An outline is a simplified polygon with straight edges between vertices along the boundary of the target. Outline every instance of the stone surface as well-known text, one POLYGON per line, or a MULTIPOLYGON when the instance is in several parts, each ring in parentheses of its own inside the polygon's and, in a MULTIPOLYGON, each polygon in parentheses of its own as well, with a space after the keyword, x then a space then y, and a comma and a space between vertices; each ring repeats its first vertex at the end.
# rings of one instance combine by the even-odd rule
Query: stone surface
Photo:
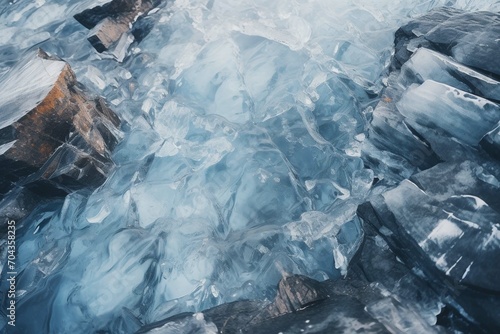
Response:
POLYGON ((500 44, 496 36, 500 33, 500 14, 491 12, 476 12, 468 13, 452 8, 440 8, 430 12, 430 13, 412 21, 397 31, 395 43, 396 47, 393 67, 398 68, 407 60, 418 47, 425 47, 430 48, 452 57, 460 63, 497 77, 500 73, 500 61, 498 57, 500 50, 500 44))
POLYGON ((100 6, 85 10, 78 14, 74 15, 75 19, 84 26, 89 29, 88 40, 99 53, 107 51, 120 62, 125 58, 125 51, 135 38, 138 43, 146 36, 152 28, 153 24, 151 20, 146 16, 149 11, 161 3, 157 0, 112 0, 100 6))
POLYGON ((327 293, 319 283, 319 282, 304 276, 295 275, 281 280, 278 286, 278 293, 273 303, 269 306, 268 310, 269 314, 273 317, 284 314, 294 312, 307 307, 324 300, 328 297, 327 293))
POLYGON ((408 266, 422 271, 431 288, 441 292, 450 305, 458 304, 485 329, 499 326, 496 310, 500 307, 498 276, 500 272, 497 266, 491 264, 500 257, 500 236, 498 232, 500 219, 497 196, 500 190, 498 180, 484 171, 481 167, 471 162, 465 162, 461 164, 441 164, 413 176, 414 183, 410 181, 403 181, 399 186, 373 198, 366 204, 359 207, 358 214, 368 223, 377 229, 397 256, 408 266))
POLYGON ((465 332, 491 332, 500 327, 497 315, 500 309, 498 267, 494 265, 500 257, 499 155, 500 90, 497 35, 500 25, 498 14, 485 12, 468 13, 443 7, 413 21, 397 30, 395 42, 396 49, 386 87, 378 104, 370 115, 370 123, 363 153, 365 163, 374 169, 376 175, 384 181, 375 185, 368 202, 358 207, 358 214, 365 223, 364 229, 370 236, 366 238, 359 255, 352 263, 354 274, 376 284, 381 284, 399 300, 395 303, 388 300, 371 303, 366 308, 371 315, 391 314, 392 318, 376 318, 390 328, 390 323, 404 323, 398 304, 400 300, 418 300, 413 297, 415 290, 426 291, 415 309, 431 324, 435 316, 438 324, 465 332))
MULTIPOLYGON (((451 8, 441 8, 411 22, 397 30, 395 42, 396 49, 386 87, 382 94, 381 100, 370 115, 371 119, 368 129, 368 140, 364 142, 363 154, 365 162, 376 171, 377 176, 398 182, 421 170, 427 169, 442 161, 459 163, 464 160, 476 161, 497 177, 500 171, 497 167, 499 146, 498 133, 500 118, 500 84, 494 71, 496 58, 488 48, 477 53, 485 63, 489 62, 492 67, 488 69, 476 65, 457 56, 454 48, 460 49, 478 30, 482 23, 487 23, 487 31, 500 29, 500 22, 496 14, 487 12, 465 13, 451 8)), ((498 44, 494 33, 479 34, 475 42, 494 46, 498 44)))
MULTIPOLYGON (((356 298, 344 293, 335 294, 331 286, 300 275, 295 275, 284 278, 279 282, 277 295, 273 302, 255 301, 239 301, 222 305, 203 311, 203 319, 207 322, 215 325, 218 333, 301 333, 305 332, 316 333, 343 332, 354 327, 363 328, 365 333, 388 333, 385 327, 364 310, 364 304, 356 298)), ((186 333, 196 333, 196 329, 191 331, 187 323, 192 323, 193 313, 184 313, 143 327, 136 333, 154 333, 162 329, 173 328, 177 325, 186 333)), ((375 299, 381 296, 374 292, 375 299)))
POLYGON ((5 194, 17 184, 44 195, 61 194, 84 187, 96 187, 102 183, 113 165, 109 154, 120 139, 120 120, 101 98, 91 98, 79 85, 69 65, 61 60, 50 56, 40 50, 35 54, 31 54, 11 70, 2 80, 3 89, 0 100, 1 165, 0 193, 5 194))

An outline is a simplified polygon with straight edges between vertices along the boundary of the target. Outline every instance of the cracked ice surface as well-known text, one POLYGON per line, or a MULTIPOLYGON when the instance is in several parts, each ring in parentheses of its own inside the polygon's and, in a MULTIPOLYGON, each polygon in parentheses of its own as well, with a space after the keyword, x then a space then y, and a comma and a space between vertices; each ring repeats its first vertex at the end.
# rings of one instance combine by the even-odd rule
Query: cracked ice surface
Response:
MULTIPOLYGON (((147 323, 184 311, 199 310, 235 299, 268 297, 283 273, 301 273, 320 279, 338 276, 359 244, 360 230, 355 211, 373 182, 373 173, 365 168, 359 156, 365 125, 363 110, 369 107, 381 86, 379 78, 389 59, 395 29, 409 19, 448 1, 261 1, 199 1, 179 0, 166 3, 151 15, 156 22, 154 29, 121 63, 99 56, 86 41, 86 31, 70 16, 101 1, 34 1, 0 5, 0 73, 6 73, 21 53, 36 45, 67 60, 82 83, 107 98, 125 121, 127 136, 114 153, 116 172, 93 194, 73 193, 61 205, 54 203, 32 214, 30 229, 19 243, 19 321, 27 332, 86 333, 102 329, 127 333, 137 320, 147 323)), ((494 9, 487 4, 455 1, 457 9, 494 9)))

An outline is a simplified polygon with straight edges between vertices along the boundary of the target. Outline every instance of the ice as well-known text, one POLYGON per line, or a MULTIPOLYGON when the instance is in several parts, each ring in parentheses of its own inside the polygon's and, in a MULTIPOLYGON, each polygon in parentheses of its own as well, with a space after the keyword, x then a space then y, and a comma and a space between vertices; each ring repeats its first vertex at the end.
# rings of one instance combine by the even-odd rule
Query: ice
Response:
POLYGON ((64 17, 64 13, 66 9, 65 5, 55 4, 45 4, 42 6, 32 14, 28 17, 24 24, 25 27, 35 30, 44 26, 48 24, 54 24, 54 20, 55 21, 64 17))
MULTIPOLYGON (((325 1, 168 1, 147 16, 155 26, 142 41, 133 41, 128 52, 126 42, 116 55, 122 64, 95 52, 86 39, 87 31, 72 18, 75 13, 106 1, 48 1, 0 3, 0 73, 7 73, 15 60, 33 47, 41 47, 69 61, 79 80, 95 93, 104 96, 123 119, 126 136, 112 154, 117 167, 103 185, 91 193, 72 193, 48 216, 32 215, 20 239, 19 278, 19 330, 29 333, 48 332, 130 332, 138 318, 143 325, 185 311, 196 311, 229 301, 273 296, 276 284, 284 275, 303 274, 322 280, 339 277, 360 246, 362 230, 355 207, 365 200, 376 175, 365 167, 360 150, 366 127, 365 112, 383 86, 380 77, 389 60, 395 29, 410 18, 448 1, 325 1)), ((457 131, 447 122, 439 125, 474 146, 496 125, 489 117, 486 126, 479 126, 463 139, 465 120, 457 131)), ((463 92, 450 98, 461 112, 474 121, 473 112, 463 106, 467 102, 475 112, 479 102, 496 112, 495 106, 463 92)), ((195 317, 183 325, 209 332, 215 330, 211 324, 195 317)), ((455 7, 470 9, 490 9, 490 4, 456 0, 455 7)), ((424 153, 428 148, 406 128, 401 135, 424 153)), ((52 73, 48 67, 48 77, 26 80, 34 90, 43 90, 52 73)), ((400 106, 411 105, 422 90, 429 91, 426 83, 410 92, 400 106)), ((436 93, 450 90, 445 85, 431 83, 439 89, 436 93)), ((2 102, 8 101, 8 87, 2 91, 2 102)), ((495 85, 474 72, 466 74, 495 85)), ((454 62, 438 59, 452 68, 454 62)), ((476 263, 465 277, 471 278, 476 263)), ((15 103, 33 103, 30 98, 15 103)), ((400 162, 393 154, 394 166, 400 162)), ((179 328, 163 328, 175 332, 179 328)))

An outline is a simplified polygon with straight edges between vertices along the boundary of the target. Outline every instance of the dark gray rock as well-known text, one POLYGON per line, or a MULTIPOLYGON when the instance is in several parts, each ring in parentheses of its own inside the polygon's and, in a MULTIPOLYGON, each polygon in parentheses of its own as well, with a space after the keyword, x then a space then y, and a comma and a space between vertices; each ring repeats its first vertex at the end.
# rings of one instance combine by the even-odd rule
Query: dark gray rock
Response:
POLYGON ((462 14, 464 11, 452 8, 439 8, 411 21, 397 30, 395 34, 395 54, 392 65, 393 69, 398 69, 409 59, 412 54, 408 47, 411 42, 411 49, 423 46, 428 46, 430 43, 424 39, 424 35, 441 23, 453 16, 462 14))
POLYGON ((485 12, 467 13, 453 9, 441 8, 412 21, 397 31, 395 41, 396 47, 386 88, 379 103, 371 115, 367 138, 363 152, 365 163, 374 170, 378 178, 385 180, 374 187, 369 202, 358 207, 358 215, 364 220, 367 237, 360 251, 351 264, 351 271, 355 276, 386 287, 396 301, 375 301, 368 304, 367 309, 372 314, 393 314, 392 321, 376 318, 392 331, 390 323, 402 322, 398 303, 404 300, 414 300, 416 307, 415 312, 427 319, 427 324, 436 314, 438 324, 464 332, 495 332, 500 326, 497 315, 500 310, 500 286, 496 278, 500 271, 494 264, 500 259, 500 209, 499 205, 500 183, 499 146, 500 94, 498 47, 499 14, 485 12), (436 303, 444 303, 444 307, 433 314, 436 303), (420 301, 416 290, 423 293, 420 301), (373 230, 377 236, 370 235, 373 230))
POLYGON ((412 21, 397 31, 395 43, 396 47, 393 68, 397 69, 410 58, 411 54, 419 47, 427 47, 453 57, 459 63, 475 68, 494 77, 500 75, 500 60, 498 56, 500 49, 500 43, 497 38, 500 32, 500 14, 490 12, 479 12, 467 13, 463 11, 451 8, 438 8, 423 16, 412 21))
POLYGON ((475 12, 473 13, 466 13, 459 15, 454 15, 438 25, 425 34, 425 39, 429 41, 437 50, 451 56, 459 62, 467 66, 473 67, 493 75, 500 75, 500 59, 497 54, 500 54, 500 41, 497 40, 500 33, 500 14, 488 12, 475 12))
POLYGON ((492 265, 500 256, 500 214, 497 210, 498 200, 496 194, 500 193, 500 184, 493 175, 486 173, 483 168, 471 162, 465 162, 461 164, 441 164, 413 176, 414 183, 410 181, 403 181, 399 186, 373 198, 358 209, 358 213, 364 220, 379 231, 393 251, 407 266, 421 270, 433 289, 444 292, 450 304, 458 303, 471 316, 485 328, 494 328, 500 324, 495 314, 500 302, 498 295, 500 288, 497 278, 500 273, 500 268, 492 265))
POLYGON ((275 317, 284 314, 294 312, 307 307, 324 300, 328 297, 327 292, 319 282, 304 276, 294 275, 283 279, 279 282, 278 289, 278 293, 273 303, 267 309, 271 317, 275 317))
MULTIPOLYGON (((497 166, 499 158, 500 141, 498 137, 500 120, 500 83, 493 72, 472 65, 459 57, 455 57, 452 49, 467 36, 476 34, 481 24, 488 22, 488 26, 492 29, 500 28, 500 22, 495 14, 483 12, 469 13, 447 8, 440 8, 401 27, 396 34, 396 52, 392 61, 392 69, 380 101, 371 114, 368 130, 368 140, 364 142, 363 157, 367 165, 374 170, 379 179, 385 179, 386 184, 393 185, 419 171, 427 169, 441 162, 460 162, 466 160, 475 161, 496 176, 500 176, 500 170, 497 166)), ((499 43, 492 33, 491 35, 480 37, 481 43, 495 45, 499 43)), ((495 68, 495 61, 488 63, 495 68)))
POLYGON ((499 126, 498 126, 487 134, 485 136, 481 141, 480 144, 483 149, 490 154, 491 157, 499 161, 500 161, 500 123, 499 126))
MULTIPOLYGON (((366 333, 388 333, 393 332, 416 333, 443 333, 443 327, 430 325, 418 312, 418 306, 414 303, 423 298, 419 289, 423 288, 422 282, 397 260, 390 250, 386 249, 384 263, 392 263, 392 267, 401 266, 400 275, 395 280, 391 288, 394 292, 406 276, 411 276, 413 280, 409 280, 413 294, 409 293, 394 295, 387 291, 384 292, 367 280, 359 270, 353 269, 345 279, 321 282, 299 275, 295 275, 282 279, 278 286, 278 292, 273 302, 257 301, 239 301, 225 304, 203 311, 202 314, 184 313, 143 327, 136 333, 152 333, 156 331, 178 330, 184 333, 195 333, 202 328, 216 329, 218 333, 341 333, 355 331, 366 333), (399 302, 398 298, 407 298, 399 302), (202 323, 195 319, 203 319, 202 323)), ((359 269, 368 261, 374 265, 380 258, 369 259, 369 241, 365 241, 365 248, 359 252, 364 254, 354 260, 353 266, 359 269)), ((383 275, 394 277, 391 269, 382 266, 377 272, 383 277, 383 275)), ((375 252, 380 254, 380 247, 375 252)))
POLYGON ((248 327, 241 330, 242 333, 256 334, 279 333, 348 333, 356 330, 366 333, 390 333, 384 326, 365 311, 365 305, 352 297, 342 295, 338 295, 324 301, 324 302, 313 307, 307 308, 298 312, 286 314, 248 327))

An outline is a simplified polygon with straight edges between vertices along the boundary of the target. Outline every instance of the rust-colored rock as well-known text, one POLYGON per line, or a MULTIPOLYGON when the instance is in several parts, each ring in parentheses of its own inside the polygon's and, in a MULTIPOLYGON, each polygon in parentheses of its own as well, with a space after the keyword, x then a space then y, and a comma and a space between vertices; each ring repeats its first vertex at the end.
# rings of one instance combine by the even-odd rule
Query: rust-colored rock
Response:
POLYGON ((0 84, 3 89, 0 95, 0 194, 5 194, 17 183, 32 188, 43 187, 44 192, 57 189, 66 192, 85 186, 97 186, 102 183, 113 164, 110 158, 110 152, 119 141, 120 135, 118 128, 120 122, 114 112, 109 109, 101 98, 91 99, 79 85, 73 72, 68 64, 40 50, 23 60, 10 71, 0 84))

